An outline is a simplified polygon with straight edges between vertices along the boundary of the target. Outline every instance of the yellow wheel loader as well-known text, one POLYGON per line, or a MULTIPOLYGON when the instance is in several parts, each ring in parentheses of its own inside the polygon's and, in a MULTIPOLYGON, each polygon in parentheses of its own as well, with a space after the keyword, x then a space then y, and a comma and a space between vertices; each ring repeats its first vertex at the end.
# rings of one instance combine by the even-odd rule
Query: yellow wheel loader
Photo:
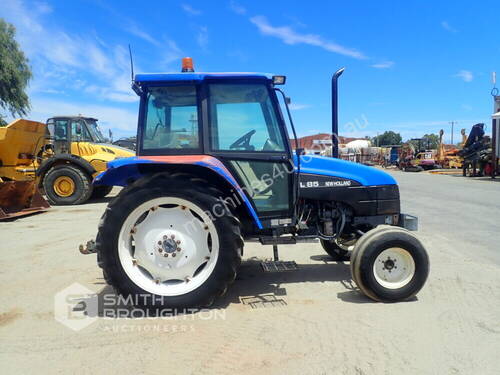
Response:
POLYGON ((52 153, 50 157, 44 158, 37 170, 36 174, 40 179, 45 194, 50 203, 56 205, 82 204, 90 198, 101 198, 107 195, 111 190, 113 186, 92 186, 92 179, 98 174, 106 170, 107 162, 120 158, 136 155, 130 150, 106 143, 95 118, 79 116, 59 116, 47 119, 47 129, 50 135, 50 141, 49 145, 52 153))
MULTIPOLYGON (((120 158, 134 156, 132 151, 106 143, 95 118, 79 116, 59 116, 48 119, 46 124, 27 120, 17 120, 5 127, 0 129, 0 177, 2 181, 0 188, 0 207, 5 211, 12 212, 19 209, 14 206, 12 198, 6 199, 7 193, 2 194, 7 182, 10 186, 8 195, 19 197, 23 195, 21 191, 23 185, 18 181, 32 181, 33 191, 38 187, 42 188, 49 202, 54 205, 61 205, 82 204, 90 198, 102 198, 111 191, 112 186, 104 186, 92 187, 92 178, 105 170, 107 162, 120 158)), ((30 206, 31 202, 24 202, 24 206, 30 206)))

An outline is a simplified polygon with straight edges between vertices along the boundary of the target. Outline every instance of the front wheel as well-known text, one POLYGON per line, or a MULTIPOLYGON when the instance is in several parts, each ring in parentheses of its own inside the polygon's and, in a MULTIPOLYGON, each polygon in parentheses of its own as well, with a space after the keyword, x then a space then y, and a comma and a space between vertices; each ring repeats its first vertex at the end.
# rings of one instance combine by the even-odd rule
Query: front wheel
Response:
POLYGON ((92 192, 91 179, 89 175, 79 168, 70 164, 61 164, 53 167, 44 175, 42 184, 47 198, 52 205, 74 205, 83 203, 88 200, 92 192))
POLYGON ((363 236, 356 246, 353 254, 354 264, 351 259, 353 278, 360 289, 369 297, 377 301, 386 302, 393 302, 406 300, 416 295, 426 282, 429 271, 429 261, 427 253, 421 242, 414 235, 401 228, 382 229, 375 231, 363 241, 363 236))
POLYGON ((228 284, 234 280, 237 268, 241 260, 240 256, 243 243, 238 222, 224 206, 214 197, 196 188, 196 184, 184 175, 162 175, 147 177, 151 181, 138 182, 138 186, 125 189, 108 207, 102 219, 97 238, 97 246, 100 263, 108 282, 115 287, 122 295, 132 296, 134 304, 146 307, 159 306, 173 308, 202 307, 208 306, 218 297, 225 293, 228 284))

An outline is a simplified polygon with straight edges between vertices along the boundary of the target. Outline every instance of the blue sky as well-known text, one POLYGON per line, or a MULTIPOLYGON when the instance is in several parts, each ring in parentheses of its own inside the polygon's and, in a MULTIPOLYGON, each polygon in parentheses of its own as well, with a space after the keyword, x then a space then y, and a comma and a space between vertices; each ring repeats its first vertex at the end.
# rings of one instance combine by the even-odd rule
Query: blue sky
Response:
POLYGON ((489 130, 492 109, 491 88, 491 71, 500 71, 500 50, 498 1, 350 1, 297 2, 289 1, 103 1, 37 1, 3 0, 0 15, 18 29, 17 38, 30 60, 35 75, 29 89, 32 106, 31 119, 43 121, 52 115, 81 113, 99 118, 104 129, 111 128, 116 136, 135 135, 138 101, 131 89, 127 45, 132 44, 137 72, 156 72, 179 71, 182 56, 192 56, 197 71, 260 71, 287 75, 286 93, 292 98, 294 119, 300 136, 329 131, 330 126, 330 76, 336 69, 345 65, 346 71, 340 80, 340 134, 348 136, 375 135, 386 130, 399 131, 405 139, 445 129, 447 141, 450 135, 449 121, 459 121, 455 128, 455 141, 459 138, 459 128, 470 128, 475 122, 485 122, 489 130))

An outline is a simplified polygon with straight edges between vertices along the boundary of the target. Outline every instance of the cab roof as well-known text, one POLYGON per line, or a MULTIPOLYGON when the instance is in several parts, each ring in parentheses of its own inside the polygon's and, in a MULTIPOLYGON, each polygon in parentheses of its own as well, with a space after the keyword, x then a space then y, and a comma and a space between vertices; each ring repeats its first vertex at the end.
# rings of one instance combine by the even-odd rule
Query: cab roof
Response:
POLYGON ((219 73, 209 72, 187 72, 183 73, 155 73, 135 74, 135 82, 139 84, 151 82, 200 82, 206 80, 221 80, 242 79, 255 80, 272 81, 272 74, 265 73, 245 72, 223 72, 219 73))
POLYGON ((94 121, 98 121, 98 119, 91 117, 84 116, 80 115, 60 115, 56 116, 53 116, 49 118, 49 120, 52 119, 56 120, 57 119, 81 119, 94 121))

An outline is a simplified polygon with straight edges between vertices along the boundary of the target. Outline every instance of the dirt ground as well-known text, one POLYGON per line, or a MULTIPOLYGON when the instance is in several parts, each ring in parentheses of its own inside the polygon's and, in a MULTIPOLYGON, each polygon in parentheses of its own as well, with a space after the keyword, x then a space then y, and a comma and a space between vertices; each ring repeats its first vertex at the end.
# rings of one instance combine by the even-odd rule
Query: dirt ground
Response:
POLYGON ((258 261, 272 256, 272 247, 248 243, 245 248, 245 258, 238 278, 224 298, 209 312, 161 318, 111 318, 97 315, 90 325, 76 332, 54 319, 55 294, 76 282, 100 295, 111 292, 104 282, 94 255, 80 256, 76 246, 93 237, 106 202, 67 207, 54 207, 48 212, 0 224, 0 281, 2 288, 0 299, 0 360, 3 374, 78 373, 249 374, 499 374, 498 355, 500 351, 500 215, 499 182, 424 174, 409 174, 393 172, 400 184, 403 210, 420 217, 420 236, 430 255, 431 273, 427 284, 413 301, 391 304, 375 303, 361 295, 351 280, 348 263, 331 262, 318 243, 279 247, 282 260, 297 260, 299 271, 284 273, 262 273, 258 261))

